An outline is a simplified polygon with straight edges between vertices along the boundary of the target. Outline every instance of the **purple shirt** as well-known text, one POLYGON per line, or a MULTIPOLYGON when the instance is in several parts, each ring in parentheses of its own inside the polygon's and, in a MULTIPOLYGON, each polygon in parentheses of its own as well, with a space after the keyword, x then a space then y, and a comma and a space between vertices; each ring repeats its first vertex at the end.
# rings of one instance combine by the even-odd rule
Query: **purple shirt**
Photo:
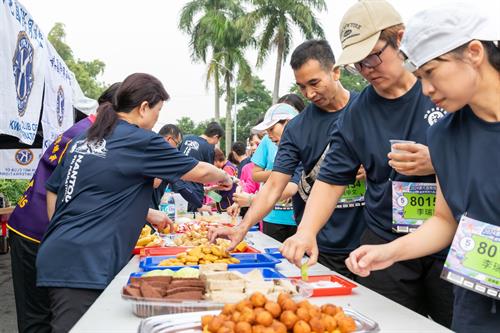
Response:
POLYGON ((60 162, 69 144, 74 137, 79 135, 88 129, 95 120, 95 116, 91 115, 75 124, 58 137, 48 148, 43 155, 31 180, 28 185, 28 187, 17 203, 17 205, 10 217, 7 225, 10 230, 26 238, 39 243, 47 229, 49 222, 47 212, 45 183, 60 162))

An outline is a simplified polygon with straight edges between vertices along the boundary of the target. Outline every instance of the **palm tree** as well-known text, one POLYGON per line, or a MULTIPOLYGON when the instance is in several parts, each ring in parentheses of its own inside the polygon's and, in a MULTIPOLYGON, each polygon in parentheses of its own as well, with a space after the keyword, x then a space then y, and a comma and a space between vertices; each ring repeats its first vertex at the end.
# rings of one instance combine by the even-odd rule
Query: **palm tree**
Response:
POLYGON ((240 5, 240 1, 234 0, 193 0, 186 4, 182 9, 179 24, 179 28, 191 36, 189 44, 192 50, 191 58, 195 61, 201 61, 206 64, 208 54, 212 55, 207 74, 207 87, 210 81, 213 76, 215 95, 215 117, 216 121, 220 121, 219 99, 220 97, 220 71, 213 68, 212 61, 217 53, 220 52, 220 46, 223 42, 225 31, 227 27, 228 18, 233 18, 243 15, 243 11, 240 5))
POLYGON ((306 39, 318 38, 324 38, 324 32, 313 11, 315 9, 319 11, 326 10, 326 5, 324 0, 251 0, 255 8, 248 16, 248 24, 252 26, 263 25, 263 30, 258 39, 258 51, 257 66, 262 66, 271 49, 277 48, 277 55, 275 73, 275 79, 272 99, 275 104, 278 99, 281 68, 290 50, 290 46, 292 38, 292 31, 293 25, 297 26, 306 39))
POLYGON ((241 16, 237 19, 227 22, 227 28, 218 52, 214 54, 208 74, 220 72, 220 74, 223 78, 226 96, 225 136, 225 149, 226 153, 230 152, 232 141, 231 135, 232 131, 232 123, 231 110, 233 106, 234 91, 230 88, 232 80, 236 86, 239 80, 241 87, 247 88, 252 85, 252 75, 250 66, 245 57, 244 52, 247 47, 255 44, 252 37, 253 33, 253 29, 249 29, 245 28, 246 22, 241 16))

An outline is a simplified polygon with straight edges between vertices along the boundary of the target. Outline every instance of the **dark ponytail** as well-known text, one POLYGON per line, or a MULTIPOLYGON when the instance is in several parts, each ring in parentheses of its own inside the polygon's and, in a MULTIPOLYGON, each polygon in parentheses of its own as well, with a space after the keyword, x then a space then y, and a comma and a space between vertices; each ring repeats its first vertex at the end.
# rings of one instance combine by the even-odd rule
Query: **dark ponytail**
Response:
POLYGON ((135 73, 128 76, 121 84, 118 88, 111 101, 101 104, 97 110, 98 114, 95 122, 89 129, 87 133, 87 141, 98 141, 109 135, 113 130, 119 118, 117 113, 129 113, 144 102, 147 102, 152 109, 158 102, 168 100, 169 96, 162 84, 158 79, 151 75, 142 73, 135 73))
POLYGON ((89 129, 87 133, 87 141, 98 141, 107 136, 114 128, 118 120, 118 116, 113 107, 112 103, 108 102, 105 102, 99 106, 97 110, 97 116, 95 121, 89 129))

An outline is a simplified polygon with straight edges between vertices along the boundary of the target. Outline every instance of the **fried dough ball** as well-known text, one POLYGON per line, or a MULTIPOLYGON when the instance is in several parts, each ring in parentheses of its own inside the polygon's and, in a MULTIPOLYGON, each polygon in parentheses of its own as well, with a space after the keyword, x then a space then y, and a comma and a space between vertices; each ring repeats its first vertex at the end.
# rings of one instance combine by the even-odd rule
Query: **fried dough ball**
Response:
POLYGON ((293 328, 293 333, 310 333, 311 331, 311 329, 308 323, 302 320, 300 320, 296 322, 293 328))
POLYGON ((321 312, 319 308, 313 305, 308 310, 309 314, 311 318, 320 318, 321 316, 321 312))
POLYGON ((270 326, 273 322, 273 318, 271 314, 267 311, 262 309, 256 317, 256 321, 257 323, 266 327, 270 326))
POLYGON ((222 313, 228 315, 230 315, 234 313, 236 309, 236 304, 225 304, 222 310, 222 313))
POLYGON ((306 299, 303 300, 297 303, 297 305, 299 308, 302 307, 309 308, 311 305, 311 303, 306 299))
POLYGON ((261 293, 259 292, 255 292, 250 296, 250 300, 253 306, 256 307, 263 307, 267 301, 266 297, 261 293))
POLYGON ((324 315, 322 318, 323 323, 325 326, 325 328, 329 333, 337 328, 337 322, 332 316, 328 315, 324 315))
POLYGON ((279 321, 277 320, 273 320, 271 327, 274 331, 276 333, 287 333, 287 329, 285 325, 279 321))
POLYGON ((272 318, 277 318, 280 316, 281 312, 281 308, 279 304, 275 302, 269 301, 265 304, 264 308, 274 317, 272 318))
POLYGON ((298 318, 301 320, 308 322, 311 318, 310 314, 308 309, 304 307, 299 307, 296 312, 298 318))
POLYGON ((235 321, 235 323, 240 321, 241 316, 241 312, 237 311, 234 311, 232 314, 231 318, 234 323, 235 321))
POLYGON ((337 320, 337 323, 340 330, 344 333, 354 332, 356 329, 356 324, 353 318, 346 316, 345 317, 339 320, 337 320))
POLYGON ((235 322, 228 320, 230 321, 225 321, 222 326, 222 327, 226 327, 230 329, 232 330, 230 331, 234 331, 235 325, 236 325, 235 322))
POLYGON ((234 331, 231 328, 223 326, 224 327, 220 327, 216 332, 217 333, 231 333, 234 331))
POLYGON ((252 309, 253 307, 252 303, 247 299, 240 301, 236 306, 236 310, 242 312, 244 308, 247 308, 252 309))
POLYGON ((224 324, 225 319, 220 316, 215 316, 211 321, 208 326, 209 331, 213 332, 217 332, 222 326, 223 322, 224 324))
POLYGON ((204 315, 203 317, 202 315, 201 321, 202 327, 208 326, 213 319, 215 317, 212 315, 204 315))
POLYGON ((290 298, 285 300, 280 305, 282 309, 283 310, 287 311, 285 310, 294 311, 294 313, 297 309, 297 306, 295 302, 291 299, 290 298))
POLYGON ((317 317, 313 317, 309 322, 312 332, 320 333, 324 333, 325 330, 325 326, 321 319, 320 319, 317 317))
POLYGON ((256 307, 258 308, 254 308, 253 311, 255 315, 256 318, 260 312, 261 314, 261 312, 266 310, 262 307, 256 307))
POLYGON ((284 310, 286 311, 283 311, 280 317, 280 321, 285 325, 288 330, 291 330, 294 326, 298 319, 297 315, 292 311, 288 310, 284 310))
POLYGON ((337 313, 337 307, 331 304, 325 304, 321 306, 321 312, 328 315, 333 316, 337 313))
POLYGON ((253 324, 255 321, 256 316, 255 315, 254 310, 253 310, 249 308, 244 308, 240 315, 239 320, 241 322, 246 322, 250 324, 253 324))
POLYGON ((250 323, 246 322, 241 322, 241 321, 237 323, 235 327, 235 333, 252 333, 252 327, 250 323))
POLYGON ((282 304, 285 300, 290 299, 290 295, 285 293, 280 293, 278 296, 277 301, 280 306, 283 307, 282 304))
POLYGON ((264 326, 260 325, 254 325, 252 328, 252 333, 263 333, 265 328, 264 326))

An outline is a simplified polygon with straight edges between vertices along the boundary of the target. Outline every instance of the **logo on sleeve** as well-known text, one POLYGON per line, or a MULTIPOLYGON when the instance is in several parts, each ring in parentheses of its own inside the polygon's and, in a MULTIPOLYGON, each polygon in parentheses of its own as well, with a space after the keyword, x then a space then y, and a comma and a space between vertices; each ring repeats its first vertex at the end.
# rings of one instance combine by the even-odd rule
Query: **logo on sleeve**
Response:
POLYGON ((427 110, 424 116, 424 120, 425 118, 428 122, 430 127, 436 123, 447 114, 447 110, 446 112, 443 108, 438 107, 434 107, 429 110, 427 110))
POLYGON ((29 149, 20 149, 16 151, 15 155, 15 159, 16 163, 21 164, 19 165, 25 166, 29 165, 33 160, 34 159, 34 155, 32 151, 29 149))
POLYGON ((70 151, 71 153, 75 153, 85 155, 93 155, 98 157, 105 158, 107 153, 106 144, 106 140, 102 139, 97 141, 90 141, 90 142, 86 139, 80 140, 75 142, 70 151))
POLYGON ((59 88, 57 92, 56 103, 56 109, 57 119, 59 126, 62 126, 64 117, 64 112, 65 100, 64 91, 61 85, 59 88))
POLYGON ((26 111, 30 94, 34 83, 33 65, 34 59, 34 49, 25 31, 21 31, 18 35, 18 38, 12 62, 13 66, 13 72, 15 83, 16 94, 18 109, 18 113, 20 117, 23 117, 26 111))

